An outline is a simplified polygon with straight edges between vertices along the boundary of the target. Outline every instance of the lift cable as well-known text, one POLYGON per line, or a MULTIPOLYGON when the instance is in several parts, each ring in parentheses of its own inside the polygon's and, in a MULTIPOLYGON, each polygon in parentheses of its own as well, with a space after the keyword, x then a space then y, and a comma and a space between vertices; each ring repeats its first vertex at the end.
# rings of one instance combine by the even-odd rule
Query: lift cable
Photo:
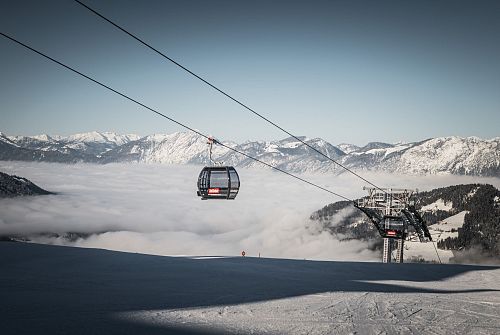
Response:
MULTIPOLYGON (((165 118, 174 123, 198 135, 207 139, 212 138, 204 134, 199 131, 184 124, 152 108, 105 84, 51 57, 35 49, 4 33, 0 32, 0 35, 26 48, 63 67, 83 77, 132 102, 160 116, 165 118)), ((217 142, 218 144, 226 148, 246 157, 287 175, 310 185, 346 200, 352 202, 353 200, 314 183, 304 179, 286 171, 249 155, 243 152, 218 141, 217 142)))
MULTIPOLYGON (((236 103, 267 122, 314 151, 350 173, 386 194, 389 194, 385 190, 371 182, 354 171, 343 165, 309 144, 272 121, 224 91, 179 63, 164 53, 160 51, 130 32, 82 2, 78 0, 73 0, 93 13, 98 16, 137 41, 158 54, 209 86, 236 103)), ((402 200, 397 198, 395 199, 402 200)))
MULTIPOLYGON (((433 246, 439 262, 439 264, 442 264, 442 262, 437 249, 435 240, 431 240, 431 242, 433 246)), ((441 235, 442 234, 440 234, 439 233, 438 240, 441 235)))
POLYGON ((434 241, 431 241, 431 243, 432 243, 438 259, 440 264, 442 264, 442 262, 438 252, 434 241))

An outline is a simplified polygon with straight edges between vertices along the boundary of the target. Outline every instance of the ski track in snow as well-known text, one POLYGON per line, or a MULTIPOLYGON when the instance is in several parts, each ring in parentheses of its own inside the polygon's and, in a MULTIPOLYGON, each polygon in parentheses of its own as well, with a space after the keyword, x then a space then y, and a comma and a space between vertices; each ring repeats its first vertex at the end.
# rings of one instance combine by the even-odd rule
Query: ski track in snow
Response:
POLYGON ((458 299, 443 298, 437 295, 428 297, 416 294, 409 294, 404 297, 398 294, 362 293, 327 293, 319 295, 313 295, 267 302, 242 305, 170 311, 147 311, 124 315, 130 320, 168 326, 181 324, 188 328, 205 328, 228 331, 234 333, 281 334, 400 334, 464 334, 468 333, 497 334, 500 330, 500 301, 492 302, 483 301, 477 302, 469 301, 470 297, 464 296, 458 299))
MULTIPOLYGON (((491 292, 443 294, 400 293, 350 292, 325 292, 325 293, 254 303, 204 308, 146 311, 124 313, 119 316, 130 321, 168 327, 180 324, 185 330, 194 330, 209 329, 213 331, 235 334, 496 334, 500 333, 500 294, 491 292)), ((467 274, 444 281, 436 281, 427 284, 395 281, 376 282, 425 288, 442 289, 457 289, 486 287, 500 289, 498 282, 500 270, 485 273, 481 273, 479 282, 476 274, 467 274)))
POLYGON ((365 262, 326 262, 244 257, 220 258, 166 257, 92 249, 6 242, 0 244, 0 319, 2 335, 19 334, 304 334, 500 334, 500 267, 467 265, 398 264, 381 264, 365 262))

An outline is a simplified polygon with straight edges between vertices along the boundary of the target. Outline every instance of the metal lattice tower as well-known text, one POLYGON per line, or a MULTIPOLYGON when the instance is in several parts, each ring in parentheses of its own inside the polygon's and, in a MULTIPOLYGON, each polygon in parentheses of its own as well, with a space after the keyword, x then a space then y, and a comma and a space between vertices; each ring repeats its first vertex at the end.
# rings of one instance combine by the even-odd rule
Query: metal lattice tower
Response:
MULTIPOLYGON (((411 198, 418 190, 389 188, 383 189, 364 187, 363 189, 368 191, 368 196, 360 199, 357 202, 358 206, 379 211, 385 215, 398 215, 405 209, 411 198)), ((404 238, 398 238, 394 244, 392 238, 384 238, 384 247, 382 259, 383 263, 390 263, 393 259, 392 252, 395 243, 396 244, 396 254, 395 261, 399 263, 403 263, 404 238)))

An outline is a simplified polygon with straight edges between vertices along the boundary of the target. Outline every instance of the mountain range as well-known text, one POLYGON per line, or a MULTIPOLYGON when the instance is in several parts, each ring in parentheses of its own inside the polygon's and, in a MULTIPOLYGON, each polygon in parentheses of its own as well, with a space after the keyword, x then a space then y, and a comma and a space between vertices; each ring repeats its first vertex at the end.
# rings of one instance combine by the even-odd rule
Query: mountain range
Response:
MULTIPOLYGON (((179 132, 171 134, 155 134, 141 137, 133 134, 121 135, 110 132, 98 132, 94 131, 65 137, 44 135, 32 136, 10 136, 0 133, 0 160, 38 161, 68 163, 84 162, 101 164, 123 162, 181 164, 205 164, 209 162, 207 151, 206 139, 193 133, 179 132)), ((392 144, 379 142, 372 142, 362 147, 351 144, 343 143, 335 146, 319 138, 299 137, 306 143, 343 165, 351 169, 393 172, 405 174, 453 174, 487 176, 500 176, 500 137, 485 139, 474 137, 465 138, 453 136, 427 139, 417 142, 392 144)), ((339 173, 343 170, 329 160, 292 137, 277 141, 248 141, 240 144, 233 142, 222 142, 226 145, 287 171, 296 173, 311 172, 328 172, 339 173)), ((221 146, 215 146, 213 153, 215 160, 239 167, 261 166, 259 163, 221 146)))

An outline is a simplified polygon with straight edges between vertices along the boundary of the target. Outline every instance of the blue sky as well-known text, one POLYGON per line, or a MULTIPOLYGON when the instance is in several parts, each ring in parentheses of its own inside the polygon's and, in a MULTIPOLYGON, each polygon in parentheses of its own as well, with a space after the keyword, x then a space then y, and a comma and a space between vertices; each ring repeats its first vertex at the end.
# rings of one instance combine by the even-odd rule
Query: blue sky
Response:
MULTIPOLYGON (((114 20, 181 63, 296 135, 322 138, 335 144, 345 142, 361 145, 369 141, 416 141, 431 137, 455 135, 488 138, 500 135, 500 1, 140 1, 109 1, 85 0, 87 4, 114 20)), ((0 5, 0 30, 96 78, 160 111, 203 132, 225 140, 284 139, 284 134, 166 61, 71 0, 27 1, 2 1, 0 5)), ((10 135, 67 134, 94 130, 144 134, 174 132, 182 129, 18 46, 4 38, 0 38, 0 130, 10 135)))

